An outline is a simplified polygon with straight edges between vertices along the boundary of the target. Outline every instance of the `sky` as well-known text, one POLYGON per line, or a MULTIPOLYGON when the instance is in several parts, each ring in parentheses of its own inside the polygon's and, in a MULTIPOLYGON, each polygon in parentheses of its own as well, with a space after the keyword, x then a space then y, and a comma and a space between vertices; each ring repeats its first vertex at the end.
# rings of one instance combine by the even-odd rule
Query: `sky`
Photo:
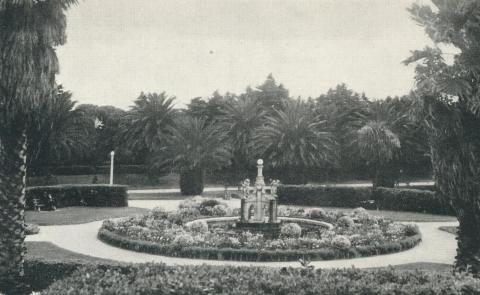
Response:
POLYGON ((407 94, 413 87, 414 66, 404 66, 401 62, 409 56, 410 50, 423 48, 429 41, 423 30, 410 17, 405 9, 417 0, 124 0, 83 0, 67 12, 67 44, 56 49, 61 66, 57 81, 70 91, 77 102, 113 106, 128 109, 141 92, 163 92, 176 97, 177 107, 184 107, 193 97, 207 97, 215 91, 241 93, 249 86, 254 87, 262 83, 270 73, 290 91, 291 97, 316 97, 341 83, 345 83, 356 92, 364 92, 369 98, 378 99, 390 96, 407 94))

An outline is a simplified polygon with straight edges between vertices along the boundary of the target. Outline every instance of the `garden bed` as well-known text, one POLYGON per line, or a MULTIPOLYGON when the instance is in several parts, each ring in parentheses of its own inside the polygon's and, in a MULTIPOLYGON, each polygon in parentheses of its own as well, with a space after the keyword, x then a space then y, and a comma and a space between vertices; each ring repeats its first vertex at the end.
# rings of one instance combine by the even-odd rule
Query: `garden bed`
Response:
POLYGON ((190 199, 180 205, 180 209, 175 212, 166 212, 160 209, 154 209, 146 215, 120 220, 108 220, 104 222, 98 234, 98 238, 108 244, 129 250, 167 256, 204 259, 251 261, 289 261, 301 259, 326 260, 352 258, 392 253, 412 248, 421 241, 421 236, 416 226, 397 223, 371 215, 363 209, 359 208, 350 213, 344 213, 314 209, 307 211, 300 209, 279 211, 280 215, 291 218, 283 221, 281 236, 277 239, 270 239, 258 234, 236 230, 232 218, 225 218, 225 223, 219 222, 218 218, 209 224, 203 218, 212 217, 236 216, 236 213, 217 201, 199 198, 195 200, 190 199), (333 229, 326 226, 312 226, 317 223, 324 224, 333 223, 333 229), (306 222, 291 223, 299 220, 305 220, 306 222))

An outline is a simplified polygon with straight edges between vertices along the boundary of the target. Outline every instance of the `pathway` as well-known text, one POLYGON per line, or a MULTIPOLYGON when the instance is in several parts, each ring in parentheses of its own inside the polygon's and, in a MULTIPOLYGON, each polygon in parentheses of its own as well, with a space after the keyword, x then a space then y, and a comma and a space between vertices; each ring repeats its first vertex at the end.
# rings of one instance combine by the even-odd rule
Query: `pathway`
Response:
MULTIPOLYGON (((197 265, 204 264, 213 265, 258 266, 281 267, 288 266, 299 267, 298 261, 289 262, 246 262, 190 259, 169 257, 129 251, 108 245, 97 239, 97 234, 102 222, 98 221, 89 223, 75 225, 41 226, 40 234, 27 236, 27 241, 46 241, 68 250, 90 256, 126 262, 138 263, 153 262, 161 262, 171 265, 197 265)), ((455 235, 439 230, 439 226, 457 226, 457 222, 427 222, 425 223, 417 223, 424 238, 419 245, 409 250, 397 253, 385 255, 361 258, 326 261, 315 261, 311 264, 318 268, 340 268, 353 266, 361 268, 379 267, 409 263, 422 262, 453 264, 456 253, 456 244, 455 235)))

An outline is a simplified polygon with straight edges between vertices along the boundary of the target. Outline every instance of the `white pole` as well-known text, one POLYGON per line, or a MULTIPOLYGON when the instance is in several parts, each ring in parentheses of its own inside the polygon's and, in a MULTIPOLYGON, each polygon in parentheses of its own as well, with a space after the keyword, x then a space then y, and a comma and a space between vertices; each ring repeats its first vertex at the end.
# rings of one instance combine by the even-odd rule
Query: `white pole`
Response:
POLYGON ((111 151, 110 156, 111 154, 111 158, 110 173, 110 185, 113 185, 113 179, 114 163, 114 151, 111 151))

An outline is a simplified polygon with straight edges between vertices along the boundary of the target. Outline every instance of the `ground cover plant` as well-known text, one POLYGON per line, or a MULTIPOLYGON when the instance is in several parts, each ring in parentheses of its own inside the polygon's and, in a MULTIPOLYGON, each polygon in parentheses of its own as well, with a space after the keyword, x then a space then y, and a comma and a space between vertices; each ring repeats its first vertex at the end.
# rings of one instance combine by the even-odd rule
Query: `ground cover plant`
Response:
POLYGON ((393 269, 372 270, 344 269, 329 270, 302 268, 298 269, 290 268, 274 269, 247 267, 185 266, 168 267, 162 264, 148 264, 136 266, 98 267, 83 267, 73 272, 71 276, 54 283, 42 293, 50 295, 57 294, 188 294, 368 294, 478 294, 480 290, 480 281, 465 273, 445 273, 414 271, 397 271, 393 269))
POLYGON ((331 230, 321 227, 312 227, 305 224, 288 222, 282 223, 280 237, 274 239, 268 238, 262 234, 235 230, 234 220, 211 223, 201 219, 208 217, 238 216, 238 209, 232 210, 227 206, 214 199, 206 199, 198 197, 185 200, 179 206, 179 211, 167 212, 160 208, 155 208, 145 215, 118 220, 106 220, 99 231, 99 238, 105 242, 124 248, 144 252, 174 256, 210 259, 275 261, 280 260, 295 260, 302 257, 321 260, 365 256, 395 252, 414 247, 421 239, 416 225, 396 223, 381 217, 370 215, 364 208, 358 208, 348 213, 336 211, 326 211, 320 208, 307 210, 295 208, 281 208, 278 216, 282 216, 324 221, 335 225, 331 230))

